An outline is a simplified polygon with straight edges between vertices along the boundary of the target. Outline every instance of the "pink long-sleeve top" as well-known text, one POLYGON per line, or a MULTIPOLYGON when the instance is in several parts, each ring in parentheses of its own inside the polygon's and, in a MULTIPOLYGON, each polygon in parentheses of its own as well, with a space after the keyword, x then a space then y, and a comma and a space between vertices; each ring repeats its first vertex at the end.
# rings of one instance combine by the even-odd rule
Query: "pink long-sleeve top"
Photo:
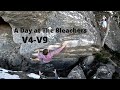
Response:
POLYGON ((43 63, 47 63, 51 61, 53 56, 59 54, 63 49, 63 47, 59 48, 53 51, 48 53, 47 55, 42 55, 44 54, 40 53, 38 55, 39 60, 43 62, 43 63))

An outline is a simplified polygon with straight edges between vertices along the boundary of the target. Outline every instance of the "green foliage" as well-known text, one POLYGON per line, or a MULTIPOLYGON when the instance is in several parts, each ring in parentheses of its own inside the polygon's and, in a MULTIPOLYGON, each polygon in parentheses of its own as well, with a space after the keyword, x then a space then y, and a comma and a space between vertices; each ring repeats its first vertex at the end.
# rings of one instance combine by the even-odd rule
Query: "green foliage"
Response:
POLYGON ((101 50, 101 52, 95 54, 95 60, 99 60, 98 61, 106 64, 107 62, 108 64, 108 58, 112 57, 111 56, 111 54, 104 50, 101 50))
POLYGON ((112 78, 115 79, 120 79, 120 77, 119 73, 115 72, 115 74, 114 72, 112 78))

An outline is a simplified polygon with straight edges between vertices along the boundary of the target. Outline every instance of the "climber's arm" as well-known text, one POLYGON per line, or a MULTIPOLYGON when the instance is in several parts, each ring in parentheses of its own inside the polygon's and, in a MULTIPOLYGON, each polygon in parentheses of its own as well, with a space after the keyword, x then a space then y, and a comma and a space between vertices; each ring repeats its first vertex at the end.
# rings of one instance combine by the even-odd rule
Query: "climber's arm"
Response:
POLYGON ((61 47, 51 52, 50 51, 51 56, 59 54, 66 46, 67 44, 67 42, 64 42, 61 47))

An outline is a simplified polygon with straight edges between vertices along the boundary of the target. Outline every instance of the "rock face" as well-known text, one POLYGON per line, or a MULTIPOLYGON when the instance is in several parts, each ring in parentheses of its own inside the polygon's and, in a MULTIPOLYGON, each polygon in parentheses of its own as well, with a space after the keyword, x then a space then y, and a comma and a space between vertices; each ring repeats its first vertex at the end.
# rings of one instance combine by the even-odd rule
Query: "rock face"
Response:
POLYGON ((89 56, 85 58, 85 61, 84 59, 82 66, 83 64, 83 67, 89 66, 94 60, 95 57, 93 56, 89 56))
MULTIPOLYGON (((33 11, 20 11, 22 12, 14 11, 5 11, 1 16, 5 21, 9 23, 12 28, 13 39, 15 43, 21 44, 20 49, 20 54, 24 55, 27 54, 27 55, 37 48, 46 48, 50 46, 48 45, 59 45, 64 41, 70 41, 72 40, 71 44, 70 44, 67 46, 71 48, 70 49, 76 48, 79 49, 76 47, 83 46, 100 45, 100 37, 98 31, 97 33, 97 28, 92 25, 96 25, 94 17, 94 14, 91 12, 85 12, 67 11, 60 11, 46 12, 42 11, 42 12, 37 11, 31 12, 33 11), (40 36, 39 37, 43 36, 47 36, 49 39, 47 43, 40 43, 36 42, 32 43, 28 42, 27 43, 23 43, 22 36, 31 36, 36 39, 36 36, 40 36), (49 28, 49 27, 53 29, 55 31, 52 33, 34 33, 32 32, 31 34, 27 33, 20 33, 21 28, 28 29, 32 29, 33 32, 35 30, 33 29, 49 28), (86 29, 87 31, 87 32, 83 34, 79 33, 56 33, 56 28, 69 29, 75 28, 76 29, 86 29), (14 33, 15 28, 19 29, 19 33, 14 33)), ((68 50, 65 50, 65 52, 68 52, 68 50)), ((73 50, 69 50, 69 52, 71 51, 73 50)))
MULTIPOLYGON (((111 50, 116 51, 120 53, 120 46, 119 46, 120 44, 120 40, 118 39, 120 39, 119 35, 120 35, 119 20, 115 20, 119 18, 115 18, 120 16, 119 13, 116 17, 116 14, 114 14, 110 20, 110 28, 109 26, 110 29, 108 33, 108 35, 105 41, 105 43, 111 50)), ((101 38, 103 39, 105 35, 105 31, 107 30, 103 30, 101 27, 100 22, 102 17, 105 16, 108 18, 109 16, 110 18, 111 13, 109 12, 95 12, 96 18, 96 20, 98 24, 99 29, 101 34, 101 38)), ((117 11, 113 12, 113 13, 117 13, 117 11)))
POLYGON ((115 71, 115 67, 114 66, 110 64, 106 64, 105 66, 100 66, 97 71, 95 75, 94 74, 93 79, 112 79, 112 76, 115 71))
POLYGON ((75 66, 77 67, 74 67, 68 75, 68 79, 86 79, 86 78, 82 69, 80 66, 75 66))
POLYGON ((21 71, 14 71, 1 68, 0 69, 0 79, 69 79, 64 77, 56 78, 56 76, 48 77, 42 74, 44 73, 40 72, 39 74, 31 73, 29 73, 21 71))
POLYGON ((84 71, 85 75, 89 75, 87 74, 91 72, 91 67, 94 61, 95 56, 94 58, 94 56, 90 56, 86 57, 84 60, 83 58, 83 63, 82 61, 81 66, 84 71))
POLYGON ((106 37, 106 42, 105 43, 108 47, 114 51, 116 51, 120 53, 120 29, 117 24, 113 19, 111 19, 110 30, 110 31, 107 38, 106 37))
POLYGON ((0 69, 0 79, 39 79, 41 77, 39 75, 32 73, 27 73, 20 71, 14 71, 1 68, 0 69))
POLYGON ((100 46, 101 42, 100 36, 96 26, 95 18, 93 12, 91 11, 78 11, 80 12, 74 11, 0 11, 0 15, 4 21, 8 23, 8 27, 2 25, 0 31, 0 58, 1 62, 6 62, 5 64, 1 63, 0 64, 1 67, 21 69, 27 71, 38 71, 38 69, 43 70, 53 70, 54 68, 59 69, 64 69, 69 67, 77 62, 80 55, 90 55, 95 52, 100 50, 94 46, 100 46), (43 49, 48 47, 52 50, 59 47, 64 41, 69 41, 69 43, 67 47, 63 51, 63 52, 58 55, 54 57, 52 62, 48 64, 42 65, 39 64, 39 62, 34 62, 30 60, 31 54, 36 48, 40 48, 43 49), (75 29, 83 30, 82 32, 78 33, 79 32, 69 33, 65 33, 63 29, 63 33, 60 33, 56 31, 57 29, 55 28, 68 29, 66 30, 75 29), (31 37, 37 41, 32 43, 27 41, 26 43, 23 42, 23 38, 21 37, 31 37), (42 39, 41 43, 38 43, 36 37, 43 37, 45 36, 49 37, 48 38, 47 43, 43 42, 47 40, 46 39, 42 39), (53 30, 53 33, 49 32, 45 33, 43 33, 43 28, 46 28, 50 30, 53 30), (26 30, 23 34, 21 31, 22 29, 26 30), (32 30, 30 31, 32 32, 27 32, 28 29, 32 30), (33 31, 38 30, 37 34, 33 31), (19 30, 16 33, 15 30, 19 30), (86 32, 83 31, 86 30, 86 32))
POLYGON ((1 22, 0 27, 0 66, 8 69, 10 66, 16 67, 21 64, 22 59, 20 58, 22 58, 20 54, 19 53, 19 47, 20 47, 18 43, 18 45, 14 43, 12 35, 12 31, 10 30, 12 30, 9 25, 10 24, 3 22, 5 23, 1 22))

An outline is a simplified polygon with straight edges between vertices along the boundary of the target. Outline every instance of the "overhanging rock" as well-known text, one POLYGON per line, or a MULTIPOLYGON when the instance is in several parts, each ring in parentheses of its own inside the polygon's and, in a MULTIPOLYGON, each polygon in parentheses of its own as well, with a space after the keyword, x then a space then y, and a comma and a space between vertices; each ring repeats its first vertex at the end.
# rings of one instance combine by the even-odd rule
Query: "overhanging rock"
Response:
POLYGON ((97 45, 99 46, 101 42, 100 36, 98 31, 97 30, 94 15, 91 11, 78 11, 80 12, 74 11, 6 11, 2 12, 1 10, 0 14, 3 19, 7 22, 9 23, 12 28, 13 39, 15 43, 17 43, 21 45, 20 50, 20 54, 26 56, 26 57, 30 57, 31 52, 35 49, 38 48, 46 48, 52 45, 55 47, 54 45, 59 45, 58 46, 61 44, 65 41, 70 41, 70 43, 67 47, 60 55, 63 54, 66 56, 71 56, 72 54, 75 58, 75 56, 79 54, 79 55, 84 53, 87 54, 95 50, 93 46, 93 48, 90 47, 93 45, 97 45), (20 28, 29 29, 36 30, 34 29, 48 28, 53 30, 53 31, 57 29, 55 28, 69 29, 73 28, 78 29, 85 29, 88 31, 85 33, 55 33, 57 32, 51 33, 33 33, 35 32, 27 33, 22 33, 19 31, 18 33, 14 33, 15 28, 18 28, 16 29, 20 30, 20 28), (38 43, 37 41, 32 43, 30 42, 28 42, 24 43, 22 37, 27 37, 25 36, 31 37, 34 39, 36 39, 36 37, 42 37, 47 36, 48 38, 48 39, 47 43, 38 43), (73 55, 74 53, 76 55, 73 55))

